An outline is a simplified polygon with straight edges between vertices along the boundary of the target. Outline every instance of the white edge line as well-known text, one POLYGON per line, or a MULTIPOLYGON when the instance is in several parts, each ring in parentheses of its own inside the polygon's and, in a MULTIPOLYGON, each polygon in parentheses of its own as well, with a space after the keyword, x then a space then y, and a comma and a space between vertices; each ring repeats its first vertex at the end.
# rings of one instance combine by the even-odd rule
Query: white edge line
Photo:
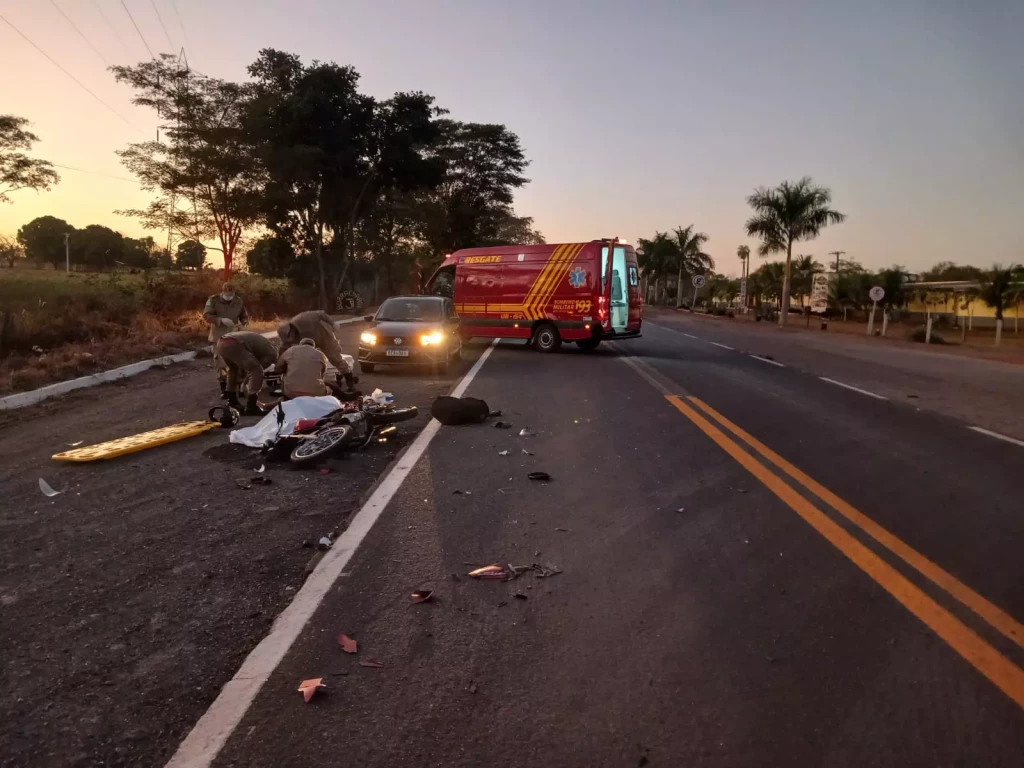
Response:
POLYGON ((667 326, 661 325, 651 321, 645 321, 645 325, 649 325, 654 327, 674 333, 683 335, 692 339, 700 340, 700 338, 696 336, 667 326))
POLYGON ((751 353, 748 355, 752 358, 771 365, 782 368, 786 367, 785 365, 776 361, 768 359, 751 353))
MULTIPOLYGON (((0 410, 10 410, 28 406, 82 388, 90 387, 136 375, 156 366, 163 366, 194 359, 197 355, 196 350, 173 355, 145 360, 117 368, 66 381, 59 382, 26 392, 17 393, 0 398, 0 410)), ((362 321, 362 316, 335 321, 335 326, 362 321)), ((273 338, 277 336, 276 330, 261 334, 267 338, 273 338)))
MULTIPOLYGON (((240 722, 263 685, 290 649, 307 623, 403 482, 423 454, 441 426, 438 421, 431 419, 407 450, 401 455, 345 530, 309 576, 292 601, 275 620, 270 631, 250 653, 232 679, 226 683, 217 697, 179 746, 165 768, 202 768, 211 765, 240 722)), ((464 393, 497 344, 495 339, 450 394, 458 398, 464 393)))
POLYGON ((887 397, 841 382, 825 377, 819 377, 820 380, 866 395, 879 400, 888 400, 887 397))
POLYGON ((975 426, 969 426, 968 428, 973 431, 1022 447, 1024 447, 1024 441, 983 428, 975 426))
POLYGON ((726 350, 735 351, 735 348, 727 345, 712 341, 707 342, 718 347, 726 349, 726 350))

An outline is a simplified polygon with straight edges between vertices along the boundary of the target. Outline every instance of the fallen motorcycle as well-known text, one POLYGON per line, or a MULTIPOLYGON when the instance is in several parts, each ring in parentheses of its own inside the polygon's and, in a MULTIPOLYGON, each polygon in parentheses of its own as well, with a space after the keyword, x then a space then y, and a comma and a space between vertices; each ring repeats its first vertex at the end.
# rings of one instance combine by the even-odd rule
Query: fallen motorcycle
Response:
POLYGON ((263 454, 280 456, 284 449, 293 446, 289 455, 290 462, 298 465, 313 463, 353 443, 362 448, 367 446, 389 426, 415 418, 418 414, 417 406, 399 407, 389 404, 380 404, 372 398, 360 396, 344 403, 341 408, 319 419, 304 419, 299 421, 291 435, 281 437, 264 447, 263 454))

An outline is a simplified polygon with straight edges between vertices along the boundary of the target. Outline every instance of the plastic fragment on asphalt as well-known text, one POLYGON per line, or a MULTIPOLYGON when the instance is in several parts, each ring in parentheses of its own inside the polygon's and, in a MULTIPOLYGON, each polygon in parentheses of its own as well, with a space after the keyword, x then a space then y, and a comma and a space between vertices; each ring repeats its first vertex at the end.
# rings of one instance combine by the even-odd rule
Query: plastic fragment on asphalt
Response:
POLYGON ((484 579, 503 579, 508 578, 509 573, 504 566, 497 564, 493 564, 470 571, 467 575, 473 578, 484 579))
POLYGON ((520 600, 527 600, 528 596, 522 593, 514 593, 513 597, 520 600))
POLYGON ((66 444, 70 447, 76 447, 83 444, 84 440, 80 440, 72 443, 68 443, 66 444))
POLYGON ((302 680, 297 690, 303 694, 304 700, 308 703, 317 691, 326 688, 322 678, 302 680))
POLYGON ((528 428, 524 428, 519 431, 519 436, 528 437, 532 437, 535 433, 531 432, 528 428))
POLYGON ((377 659, 366 659, 360 661, 359 664, 361 667, 378 669, 384 667, 384 663, 377 659))
POLYGON ((246 480, 238 477, 235 481, 238 487, 243 490, 247 490, 251 488, 250 482, 246 480))
POLYGON ((43 478, 39 478, 38 483, 40 489, 43 494, 48 497, 53 497, 64 492, 62 491, 57 491, 50 486, 43 478))
POLYGON ((684 507, 680 507, 675 510, 678 513, 682 513, 686 510, 685 509, 684 507))
POLYGON ((328 468, 321 468, 319 471, 320 474, 323 475, 329 474, 331 470, 328 468))
POLYGON ((332 542, 329 537, 324 536, 319 539, 318 544, 318 549, 323 550, 327 550, 331 548, 332 542))
POLYGON ((535 455, 531 452, 525 449, 521 449, 521 453, 524 455, 531 456, 535 455))
POLYGON ((339 634, 338 638, 338 642, 341 648, 345 653, 352 654, 357 653, 358 648, 358 644, 356 640, 344 634, 339 634))
POLYGON ((528 473, 528 479, 535 481, 546 482, 551 480, 551 476, 547 472, 539 471, 528 473))
POLYGON ((424 603, 432 599, 434 593, 432 590, 418 590, 411 593, 412 604, 424 603))
POLYGON ((511 423, 502 421, 498 421, 493 424, 494 428, 503 429, 509 429, 512 425, 511 423))
POLYGON ((506 450, 500 451, 499 454, 501 456, 506 456, 510 453, 509 452, 506 448, 506 450))
POLYGON ((258 473, 264 473, 265 471, 265 465, 261 464, 259 468, 255 470, 258 473))

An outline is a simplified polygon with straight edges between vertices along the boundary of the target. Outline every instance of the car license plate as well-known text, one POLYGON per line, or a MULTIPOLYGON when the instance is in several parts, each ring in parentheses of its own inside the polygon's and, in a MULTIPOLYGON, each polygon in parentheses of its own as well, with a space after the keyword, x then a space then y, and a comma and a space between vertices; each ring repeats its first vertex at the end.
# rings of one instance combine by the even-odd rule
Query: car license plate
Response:
POLYGON ((386 356, 391 357, 408 357, 410 351, 406 349, 386 349, 386 356))

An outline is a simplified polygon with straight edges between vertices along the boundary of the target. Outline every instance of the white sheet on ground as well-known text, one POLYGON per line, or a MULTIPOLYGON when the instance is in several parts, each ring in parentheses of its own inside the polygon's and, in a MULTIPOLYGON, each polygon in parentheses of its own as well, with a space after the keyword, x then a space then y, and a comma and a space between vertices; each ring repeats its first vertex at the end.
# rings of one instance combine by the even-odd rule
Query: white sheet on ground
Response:
POLYGON ((229 436, 229 442, 255 448, 262 448, 267 442, 275 439, 278 434, 286 436, 292 434, 298 421, 302 419, 313 419, 320 418, 342 407, 340 401, 332 396, 322 396, 318 397, 298 397, 283 403, 284 421, 278 433, 278 411, 276 407, 253 426, 232 431, 229 436))

